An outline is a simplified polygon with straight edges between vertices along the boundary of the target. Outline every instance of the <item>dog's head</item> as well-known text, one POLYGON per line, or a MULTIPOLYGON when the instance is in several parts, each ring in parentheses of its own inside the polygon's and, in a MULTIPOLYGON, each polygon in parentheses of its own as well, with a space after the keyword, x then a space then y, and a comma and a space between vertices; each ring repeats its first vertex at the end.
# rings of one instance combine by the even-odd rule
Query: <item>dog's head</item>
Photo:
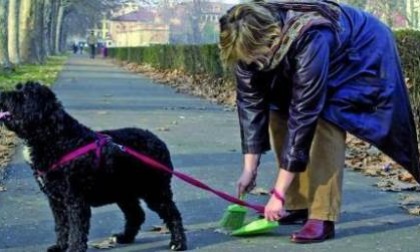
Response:
POLYGON ((25 84, 17 84, 14 90, 2 92, 0 94, 0 123, 4 123, 7 128, 15 133, 20 137, 25 139, 32 134, 36 134, 37 131, 43 127, 47 126, 46 124, 51 122, 50 118, 58 111, 61 110, 61 105, 56 98, 55 94, 47 87, 35 82, 28 82, 25 84))

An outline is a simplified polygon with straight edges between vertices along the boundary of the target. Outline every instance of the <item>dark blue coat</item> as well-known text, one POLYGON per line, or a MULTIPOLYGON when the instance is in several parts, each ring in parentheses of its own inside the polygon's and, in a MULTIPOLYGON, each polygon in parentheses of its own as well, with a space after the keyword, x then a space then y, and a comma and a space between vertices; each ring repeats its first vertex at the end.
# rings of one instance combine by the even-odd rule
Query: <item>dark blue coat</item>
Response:
MULTIPOLYGON (((260 73, 249 66, 238 64, 236 71, 237 83, 237 103, 240 122, 243 153, 262 153, 270 148, 268 134, 269 109, 279 110, 288 117, 288 135, 280 162, 281 167, 290 171, 299 172, 305 170, 309 157, 309 152, 316 126, 317 119, 322 118, 336 125, 346 131, 374 145, 410 172, 420 183, 419 158, 416 132, 412 112, 393 33, 389 28, 376 18, 365 12, 341 4, 342 13, 340 19, 341 30, 337 35, 331 28, 322 26, 310 28, 294 44, 285 58, 274 71, 260 73)), ((278 10, 281 23, 287 23, 287 11, 278 10)))

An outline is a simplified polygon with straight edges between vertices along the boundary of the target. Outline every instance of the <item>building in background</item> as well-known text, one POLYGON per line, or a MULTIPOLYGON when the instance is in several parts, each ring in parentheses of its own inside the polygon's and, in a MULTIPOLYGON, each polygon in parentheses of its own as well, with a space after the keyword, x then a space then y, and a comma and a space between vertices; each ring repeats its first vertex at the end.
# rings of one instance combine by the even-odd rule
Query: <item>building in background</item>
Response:
POLYGON ((154 44, 165 44, 169 43, 169 25, 163 23, 159 13, 156 9, 139 8, 138 10, 119 16, 112 18, 108 21, 109 27, 108 35, 115 45, 113 46, 122 47, 148 46, 154 44))
POLYGON ((170 27, 170 43, 183 44, 212 43, 216 43, 218 40, 219 26, 219 18, 234 4, 228 4, 221 1, 193 0, 191 1, 187 1, 172 5, 167 12, 166 16, 169 21, 170 27))
POLYGON ((160 4, 153 6, 142 6, 136 1, 126 1, 122 6, 115 10, 112 10, 108 17, 103 19, 102 22, 92 29, 102 43, 108 46, 125 47, 148 46, 154 44, 182 44, 215 43, 218 41, 219 26, 218 22, 220 18, 232 4, 223 3, 223 1, 217 2, 205 0, 177 1, 163 0, 160 4))

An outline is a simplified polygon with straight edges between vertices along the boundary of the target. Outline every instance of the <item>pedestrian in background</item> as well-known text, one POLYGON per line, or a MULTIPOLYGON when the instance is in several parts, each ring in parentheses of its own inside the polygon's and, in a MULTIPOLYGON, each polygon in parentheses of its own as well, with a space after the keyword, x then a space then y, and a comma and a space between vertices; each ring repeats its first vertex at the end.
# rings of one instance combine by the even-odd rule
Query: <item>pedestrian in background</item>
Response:
POLYGON ((78 50, 78 46, 76 42, 75 41, 72 45, 72 49, 74 54, 77 54, 78 50))
POLYGON ((94 33, 94 31, 91 31, 91 32, 87 39, 87 44, 89 45, 90 51, 90 56, 92 59, 95 58, 96 52, 97 39, 94 33))

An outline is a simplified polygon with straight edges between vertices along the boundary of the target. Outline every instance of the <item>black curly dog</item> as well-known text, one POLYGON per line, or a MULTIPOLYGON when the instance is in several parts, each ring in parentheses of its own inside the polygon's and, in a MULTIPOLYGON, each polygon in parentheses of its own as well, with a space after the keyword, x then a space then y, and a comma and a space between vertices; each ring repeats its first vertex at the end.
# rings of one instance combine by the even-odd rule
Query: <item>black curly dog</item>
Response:
POLYGON ((64 111, 63 107, 54 94, 49 88, 38 83, 30 82, 23 85, 18 83, 15 90, 0 93, 0 121, 4 123, 8 129, 16 133, 18 137, 25 140, 30 149, 32 167, 43 192, 47 195, 54 218, 57 237, 56 245, 51 246, 47 251, 65 251, 78 252, 87 250, 87 245, 91 213, 91 207, 114 203, 118 205, 125 217, 125 227, 123 232, 115 235, 117 243, 132 243, 145 219, 145 214, 139 203, 139 199, 144 200, 150 209, 156 212, 166 224, 171 233, 170 249, 178 251, 187 249, 185 235, 181 215, 172 199, 173 195, 171 189, 171 175, 149 167, 131 156, 123 152, 118 144, 124 145, 149 156, 173 169, 169 152, 164 142, 149 131, 136 128, 100 131, 112 139, 100 149, 100 155, 92 151, 52 169, 62 157, 78 148, 94 142, 98 139, 98 134, 80 123, 64 111))

